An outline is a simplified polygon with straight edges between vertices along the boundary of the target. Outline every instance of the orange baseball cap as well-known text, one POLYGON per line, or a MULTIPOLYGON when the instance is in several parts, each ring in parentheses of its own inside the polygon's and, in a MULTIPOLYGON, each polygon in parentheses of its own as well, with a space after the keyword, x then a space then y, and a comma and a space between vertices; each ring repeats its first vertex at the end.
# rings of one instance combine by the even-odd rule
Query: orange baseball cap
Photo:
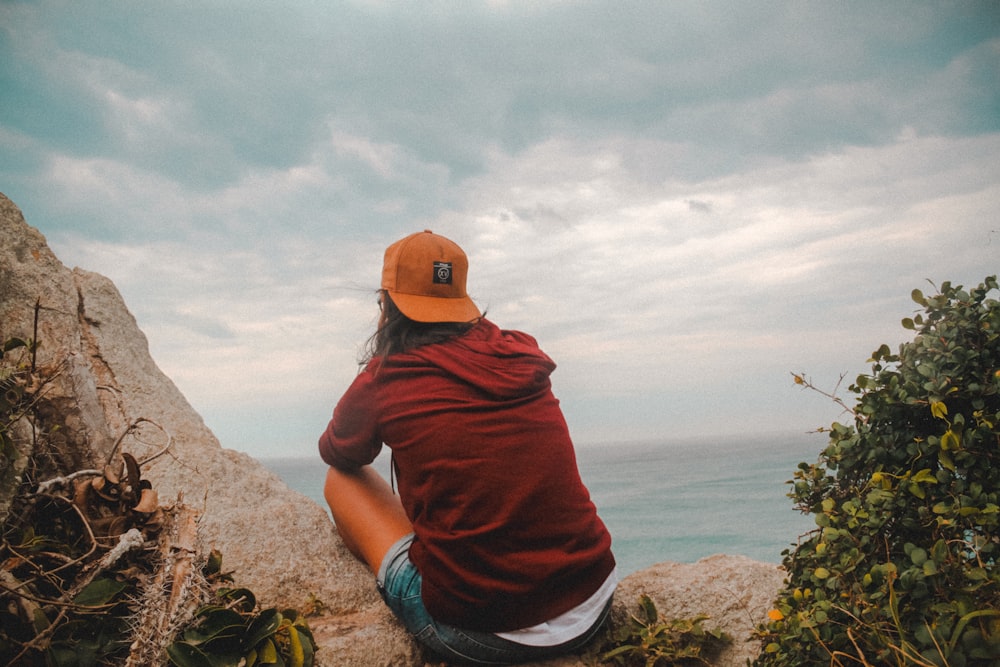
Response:
POLYGON ((470 322, 481 317, 480 311, 466 293, 468 259, 460 247, 449 239, 426 230, 408 236, 390 245, 385 251, 381 287, 387 291, 398 308, 406 317, 418 322, 470 322))

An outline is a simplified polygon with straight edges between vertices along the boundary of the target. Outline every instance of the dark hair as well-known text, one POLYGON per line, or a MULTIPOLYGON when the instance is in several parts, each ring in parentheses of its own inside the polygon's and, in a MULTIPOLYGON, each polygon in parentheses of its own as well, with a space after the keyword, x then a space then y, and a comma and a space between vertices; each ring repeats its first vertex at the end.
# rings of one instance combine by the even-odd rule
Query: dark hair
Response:
POLYGON ((390 355, 410 350, 423 345, 443 342, 451 338, 463 335, 476 325, 479 320, 468 322, 442 322, 424 323, 415 321, 405 316, 392 300, 386 290, 379 290, 379 301, 382 312, 377 330, 366 341, 362 365, 375 358, 384 359, 390 355))

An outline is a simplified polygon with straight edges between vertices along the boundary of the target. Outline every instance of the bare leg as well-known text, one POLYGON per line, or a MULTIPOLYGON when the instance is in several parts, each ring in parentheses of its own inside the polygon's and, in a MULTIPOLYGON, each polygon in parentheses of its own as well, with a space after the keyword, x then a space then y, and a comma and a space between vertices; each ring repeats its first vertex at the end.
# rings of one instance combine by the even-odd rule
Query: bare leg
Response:
POLYGON ((363 466, 357 470, 346 472, 332 467, 328 469, 324 490, 324 496, 329 506, 335 523, 345 544, 354 555, 367 564, 372 571, 376 574, 385 554, 393 544, 412 531, 412 526, 405 513, 399 498, 395 495, 387 482, 370 466, 363 466))

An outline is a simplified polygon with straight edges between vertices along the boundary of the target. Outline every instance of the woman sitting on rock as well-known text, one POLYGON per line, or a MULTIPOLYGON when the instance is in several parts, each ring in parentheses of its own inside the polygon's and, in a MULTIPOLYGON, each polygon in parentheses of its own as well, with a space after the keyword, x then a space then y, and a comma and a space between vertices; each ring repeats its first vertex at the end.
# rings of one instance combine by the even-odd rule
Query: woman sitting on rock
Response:
POLYGON ((502 330, 484 317, 466 293, 467 257, 454 242, 425 230, 393 243, 385 252, 379 303, 382 309, 378 327, 369 342, 366 364, 339 402, 318 446, 329 468, 324 493, 341 536, 348 548, 371 568, 386 604, 418 640, 445 659, 478 664, 506 664, 537 660, 579 649, 594 636, 607 617, 617 580, 610 538, 579 476, 571 438, 548 378, 556 366, 528 334, 502 330), (370 465, 384 444, 389 447, 399 495, 370 465))

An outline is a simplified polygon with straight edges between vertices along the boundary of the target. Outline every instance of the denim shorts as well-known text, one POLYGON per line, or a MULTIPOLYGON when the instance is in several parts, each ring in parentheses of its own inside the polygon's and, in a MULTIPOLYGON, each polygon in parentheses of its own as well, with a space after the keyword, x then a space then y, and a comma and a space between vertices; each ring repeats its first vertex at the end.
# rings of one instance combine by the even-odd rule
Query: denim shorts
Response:
POLYGON ((378 590, 388 606, 409 632, 422 644, 444 659, 461 663, 481 665, 502 665, 539 660, 572 652, 585 646, 597 633, 607 618, 611 605, 610 600, 599 619, 586 631, 576 638, 556 646, 530 646, 517 643, 488 632, 466 630, 435 621, 426 610, 421 597, 422 577, 410 560, 409 549, 414 537, 412 533, 394 544, 383 559, 377 577, 378 590))

